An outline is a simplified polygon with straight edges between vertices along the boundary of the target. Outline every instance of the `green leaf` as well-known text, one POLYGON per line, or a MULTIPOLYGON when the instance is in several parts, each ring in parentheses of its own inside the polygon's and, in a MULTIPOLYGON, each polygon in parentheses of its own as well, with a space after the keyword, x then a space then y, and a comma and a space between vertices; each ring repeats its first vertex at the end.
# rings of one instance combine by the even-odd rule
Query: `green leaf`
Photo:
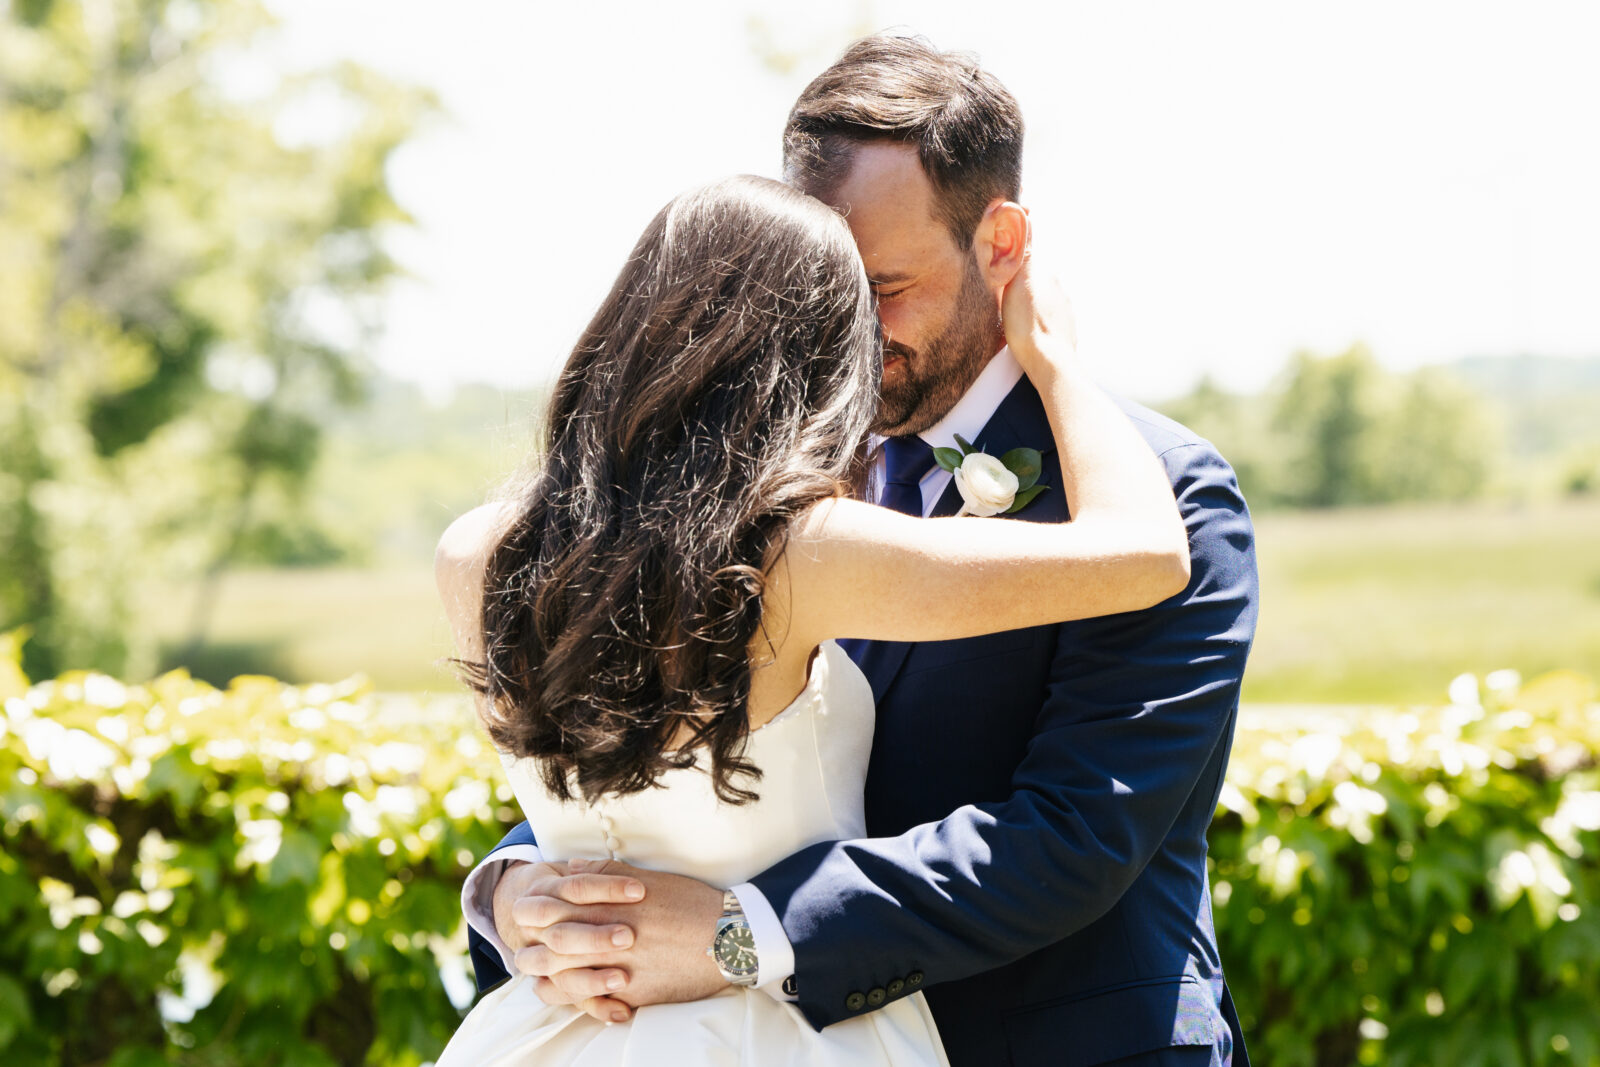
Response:
POLYGON ((935 447, 933 452, 936 463, 944 470, 953 473, 955 469, 959 467, 964 457, 962 453, 956 449, 944 447, 935 447))
POLYGON ((0 973, 0 1049, 8 1046, 19 1031, 29 1026, 32 1021, 32 1012, 27 991, 11 977, 0 973))
POLYGON ((1029 448, 1014 448, 1001 457, 1001 464, 1018 477, 1019 491, 1029 489, 1035 485, 1042 471, 1042 456, 1037 450, 1029 448))
POLYGON ((180 749, 173 749, 160 756, 154 763, 145 782, 146 789, 153 795, 170 793, 177 808, 182 811, 194 807, 204 786, 205 771, 195 766, 188 753, 180 749))
POLYGON ((961 448, 963 455, 971 454, 977 451, 969 442, 957 433, 954 437, 957 443, 961 448))
POLYGON ((326 849, 326 843, 301 830, 290 830, 284 835, 281 846, 269 865, 266 880, 269 885, 282 885, 292 882, 316 885, 322 856, 326 849))
POLYGON ((1013 514, 1020 511, 1029 504, 1032 500, 1050 487, 1035 485, 1027 489, 1018 492, 1012 504, 1003 514, 1013 514))

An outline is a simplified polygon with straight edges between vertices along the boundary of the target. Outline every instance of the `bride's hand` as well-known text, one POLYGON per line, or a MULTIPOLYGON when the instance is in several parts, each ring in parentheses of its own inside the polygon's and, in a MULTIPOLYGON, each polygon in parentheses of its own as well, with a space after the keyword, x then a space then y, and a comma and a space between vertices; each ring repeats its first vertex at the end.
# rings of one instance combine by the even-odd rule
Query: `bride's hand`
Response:
POLYGON ((1001 318, 1007 344, 1035 385, 1041 384, 1041 376, 1061 368, 1076 358, 1076 327, 1072 305, 1058 277, 1039 263, 1030 250, 1025 256, 1022 266, 1006 287, 1001 300, 1001 318))

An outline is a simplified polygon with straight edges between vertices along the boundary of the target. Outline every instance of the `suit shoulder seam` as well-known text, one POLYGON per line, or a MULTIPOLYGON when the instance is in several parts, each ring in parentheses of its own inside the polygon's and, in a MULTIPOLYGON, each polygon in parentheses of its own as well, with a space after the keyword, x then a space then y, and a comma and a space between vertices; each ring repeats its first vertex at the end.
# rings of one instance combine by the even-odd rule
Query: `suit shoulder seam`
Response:
POLYGON ((1163 458, 1172 453, 1182 449, 1190 448, 1209 449, 1214 451, 1214 447, 1209 445, 1207 442, 1199 440, 1194 440, 1190 441, 1182 441, 1176 444, 1170 446, 1157 453, 1158 458, 1163 458))

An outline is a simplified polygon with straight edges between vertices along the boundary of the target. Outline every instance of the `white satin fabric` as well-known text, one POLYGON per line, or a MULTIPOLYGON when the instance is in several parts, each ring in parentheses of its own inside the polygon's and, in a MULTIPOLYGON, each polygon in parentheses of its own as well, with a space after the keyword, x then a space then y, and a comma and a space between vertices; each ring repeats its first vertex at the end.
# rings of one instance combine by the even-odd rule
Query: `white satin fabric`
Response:
MULTIPOLYGON (((786 709, 750 736, 747 754, 764 773, 754 787, 761 799, 739 806, 718 802, 703 764, 667 773, 659 788, 589 804, 559 801, 546 791, 531 760, 504 760, 510 781, 546 858, 616 858, 637 866, 680 873, 723 888, 743 883, 780 859, 812 843, 865 836, 862 793, 874 726, 873 698, 866 678, 838 645, 826 641, 814 659, 806 688, 786 709)), ((756 990, 731 988, 705 1001, 641 1007, 629 1023, 606 1026, 569 1007, 544 1005, 533 993, 530 980, 519 975, 485 996, 471 1011, 438 1061, 440 1067, 483 1067, 526 1064, 621 1067, 688 1064, 832 1067, 947 1064, 934 1023, 921 994, 894 1001, 880 1009, 816 1032, 793 1005, 756 990)))

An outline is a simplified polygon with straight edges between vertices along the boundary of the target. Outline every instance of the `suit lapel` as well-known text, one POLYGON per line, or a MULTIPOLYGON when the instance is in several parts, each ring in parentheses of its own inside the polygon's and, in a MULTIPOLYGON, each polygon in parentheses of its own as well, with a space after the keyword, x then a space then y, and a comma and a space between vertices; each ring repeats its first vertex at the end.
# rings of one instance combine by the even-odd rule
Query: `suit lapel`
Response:
MULTIPOLYGON (((997 457, 1016 447, 1032 447, 1044 455, 1054 451, 1054 441, 1042 402, 1030 382, 1024 376, 1005 398, 974 441, 974 447, 997 457)), ((899 674, 915 642, 853 641, 846 647, 870 682, 875 700, 881 706, 889 689, 899 674)), ((952 517, 959 509, 961 502, 959 491, 952 480, 935 505, 929 517, 952 517)))
MULTIPOLYGON (((1041 398, 1025 376, 1017 383, 973 442, 975 448, 996 457, 1002 456, 1013 448, 1028 447, 1047 455, 1055 451, 1055 443, 1041 398)), ((952 479, 931 512, 931 517, 954 516, 961 506, 961 496, 952 479)))

